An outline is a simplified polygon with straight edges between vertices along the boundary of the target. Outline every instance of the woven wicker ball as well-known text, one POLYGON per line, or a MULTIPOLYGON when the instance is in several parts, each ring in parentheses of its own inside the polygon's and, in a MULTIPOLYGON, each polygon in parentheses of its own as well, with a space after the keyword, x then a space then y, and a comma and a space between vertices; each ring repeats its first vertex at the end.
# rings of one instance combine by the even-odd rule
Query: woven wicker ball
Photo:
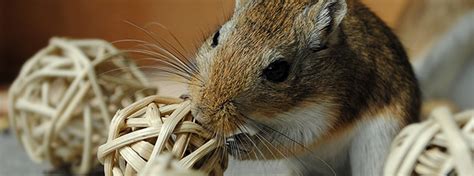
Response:
MULTIPOLYGON (((228 159, 223 150, 223 143, 218 141, 212 137, 211 133, 198 124, 190 113, 190 100, 184 101, 179 99, 151 96, 137 102, 117 112, 112 121, 109 131, 107 142, 99 147, 98 154, 98 158, 104 165, 105 176, 116 175, 142 175, 144 170, 150 170, 150 167, 169 168, 166 166, 157 166, 155 160, 166 153, 171 153, 176 160, 174 166, 169 169, 162 169, 164 173, 160 174, 168 173, 191 172, 190 169, 194 169, 210 175, 222 175, 227 166, 228 159)), ((155 173, 157 176, 161 173, 155 173)))
POLYGON ((106 140, 107 129, 113 115, 118 109, 146 96, 156 94, 156 89, 149 87, 148 82, 143 74, 134 63, 125 58, 110 44, 101 40, 71 40, 60 38, 52 38, 48 46, 29 59, 12 85, 9 92, 9 108, 11 128, 15 130, 18 138, 22 143, 31 159, 40 163, 50 163, 54 168, 65 167, 71 167, 74 173, 88 173, 98 162, 96 156, 97 147, 106 140))
POLYGON ((444 107, 434 110, 428 120, 421 123, 411 125, 403 129, 401 133, 397 136, 393 142, 391 152, 386 163, 385 172, 385 176, 402 175, 452 175, 469 176, 474 174, 474 110, 452 115, 448 108, 444 107))

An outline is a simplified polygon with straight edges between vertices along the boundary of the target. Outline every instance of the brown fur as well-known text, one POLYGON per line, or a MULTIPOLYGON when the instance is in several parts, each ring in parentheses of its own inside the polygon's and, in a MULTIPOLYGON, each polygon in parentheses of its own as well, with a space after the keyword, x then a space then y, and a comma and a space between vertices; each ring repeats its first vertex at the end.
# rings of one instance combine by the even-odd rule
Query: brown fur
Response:
MULTIPOLYGON (((420 95, 412 69, 405 52, 397 38, 386 25, 360 2, 351 0, 347 1, 347 13, 338 27, 330 25, 316 32, 319 35, 313 36, 318 25, 313 20, 322 7, 314 7, 305 14, 305 9, 318 2, 310 0, 296 0, 292 1, 256 1, 238 10, 231 20, 235 25, 215 49, 209 46, 212 36, 202 47, 196 61, 199 70, 189 87, 191 97, 193 101, 193 112, 206 127, 224 135, 228 135, 238 128, 238 124, 244 122, 247 116, 259 122, 270 122, 275 115, 287 113, 295 108, 309 108, 316 104, 325 104, 330 111, 325 113, 325 120, 330 123, 330 129, 310 146, 315 146, 350 132, 355 123, 370 119, 383 112, 389 112, 402 126, 417 120, 420 106, 420 95), (261 78, 262 70, 279 57, 291 63, 291 71, 287 80, 281 83, 272 83, 261 78), (327 43, 328 49, 315 51, 310 46, 316 39, 327 43)), ((290 153, 297 153, 303 149, 296 147, 290 153)), ((335 9, 340 7, 330 6, 335 9)))

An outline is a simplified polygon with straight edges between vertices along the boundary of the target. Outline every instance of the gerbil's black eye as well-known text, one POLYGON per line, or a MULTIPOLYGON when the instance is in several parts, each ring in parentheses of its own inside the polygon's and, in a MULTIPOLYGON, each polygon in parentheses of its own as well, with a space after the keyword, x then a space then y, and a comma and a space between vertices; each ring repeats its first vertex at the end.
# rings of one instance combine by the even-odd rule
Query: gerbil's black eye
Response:
POLYGON ((268 67, 263 70, 263 77, 269 81, 276 83, 282 82, 286 80, 289 74, 290 66, 290 64, 286 61, 279 60, 270 64, 268 67))
POLYGON ((214 35, 212 39, 211 47, 214 48, 218 45, 220 33, 220 30, 218 30, 214 35))

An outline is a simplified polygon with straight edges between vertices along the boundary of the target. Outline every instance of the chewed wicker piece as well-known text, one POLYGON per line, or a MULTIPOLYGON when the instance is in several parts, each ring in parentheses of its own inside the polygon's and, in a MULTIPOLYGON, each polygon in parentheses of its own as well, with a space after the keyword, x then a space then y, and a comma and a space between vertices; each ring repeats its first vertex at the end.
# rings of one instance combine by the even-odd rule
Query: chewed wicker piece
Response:
POLYGON ((98 158, 104 165, 105 175, 140 175, 145 170, 152 170, 156 169, 171 173, 185 172, 195 172, 189 169, 195 169, 210 175, 222 175, 227 166, 228 159, 223 149, 222 143, 214 139, 210 132, 209 132, 196 122, 190 112, 190 100, 184 101, 180 99, 168 98, 157 96, 150 96, 131 105, 117 112, 112 121, 109 130, 108 138, 106 143, 99 147, 98 154, 98 158), (170 167, 156 165, 156 159, 161 157, 167 153, 171 153, 176 160, 170 167), (178 170, 160 169, 159 168, 180 169, 178 170))
POLYGON ((469 176, 474 173, 474 110, 464 112, 454 115, 446 108, 439 108, 434 110, 427 121, 420 123, 411 125, 403 129, 401 133, 396 138, 392 144, 392 148, 385 167, 385 176, 402 175, 452 175, 469 176))
POLYGON ((101 40, 72 40, 60 38, 52 38, 49 46, 41 50, 24 65, 19 75, 11 87, 9 93, 9 115, 11 123, 11 128, 15 130, 18 138, 22 143, 30 158, 35 161, 49 163, 55 168, 70 166, 73 172, 79 174, 85 174, 98 164, 96 157, 97 146, 105 141, 108 126, 114 113, 119 109, 147 96, 157 94, 157 89, 151 87, 143 74, 134 63, 127 59, 116 49, 110 44, 101 40))

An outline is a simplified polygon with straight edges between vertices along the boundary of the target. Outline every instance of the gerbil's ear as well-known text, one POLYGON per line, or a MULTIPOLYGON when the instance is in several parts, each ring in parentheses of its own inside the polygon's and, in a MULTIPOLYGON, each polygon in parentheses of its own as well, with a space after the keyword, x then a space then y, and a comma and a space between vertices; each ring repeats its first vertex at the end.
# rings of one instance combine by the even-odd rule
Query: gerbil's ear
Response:
POLYGON ((310 0, 315 2, 306 9, 304 13, 306 20, 309 20, 310 23, 312 23, 309 31, 310 35, 308 39, 310 40, 310 47, 316 49, 320 47, 324 47, 331 34, 338 29, 339 25, 344 18, 346 14, 347 10, 347 5, 345 0, 310 0))

